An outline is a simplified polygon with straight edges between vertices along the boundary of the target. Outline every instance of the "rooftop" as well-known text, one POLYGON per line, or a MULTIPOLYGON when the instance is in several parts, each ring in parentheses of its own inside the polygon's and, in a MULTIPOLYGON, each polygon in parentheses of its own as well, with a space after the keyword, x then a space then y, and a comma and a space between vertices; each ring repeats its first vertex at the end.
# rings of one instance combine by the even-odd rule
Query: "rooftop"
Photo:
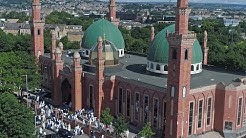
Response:
MULTIPOLYGON (((147 61, 146 57, 139 56, 135 55, 125 54, 125 57, 119 59, 120 64, 117 66, 107 67, 105 70, 105 75, 109 76, 113 75, 122 77, 128 79, 142 82, 147 84, 152 85, 157 87, 166 88, 167 84, 167 75, 152 73, 146 70, 146 65, 147 61)), ((217 84, 220 82, 224 82, 225 84, 229 84, 238 78, 246 78, 246 72, 231 72, 224 69, 219 68, 210 66, 205 66, 200 74, 192 75, 191 80, 191 89, 193 89, 212 85, 217 84)), ((68 52, 64 52, 62 58, 63 59, 65 64, 67 65, 67 64, 71 65, 72 63, 73 52, 71 51, 70 55, 68 52)), ((84 66, 83 70, 86 72, 92 72, 92 74, 95 70, 89 65, 87 65, 88 60, 84 59, 81 59, 81 64, 85 65, 84 66)), ((49 54, 45 54, 45 56, 49 57, 49 54)))

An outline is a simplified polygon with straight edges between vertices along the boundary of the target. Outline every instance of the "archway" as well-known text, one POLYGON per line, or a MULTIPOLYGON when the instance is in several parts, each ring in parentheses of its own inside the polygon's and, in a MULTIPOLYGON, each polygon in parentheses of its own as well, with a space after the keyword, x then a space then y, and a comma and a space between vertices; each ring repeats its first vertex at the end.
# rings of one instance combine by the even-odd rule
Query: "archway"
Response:
POLYGON ((62 103, 64 103, 68 104, 72 101, 71 96, 71 92, 72 88, 71 90, 71 85, 67 79, 65 79, 62 83, 61 89, 62 93, 62 103))

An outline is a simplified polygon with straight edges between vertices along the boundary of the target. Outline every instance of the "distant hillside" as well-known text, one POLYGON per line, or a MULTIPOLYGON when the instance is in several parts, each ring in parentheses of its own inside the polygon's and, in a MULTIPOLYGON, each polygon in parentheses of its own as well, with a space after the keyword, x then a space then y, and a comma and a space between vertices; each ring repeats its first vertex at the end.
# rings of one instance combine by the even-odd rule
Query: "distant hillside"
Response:
POLYGON ((0 0, 0 4, 1 6, 12 7, 12 6, 15 7, 20 7, 27 6, 31 4, 31 0, 0 0))

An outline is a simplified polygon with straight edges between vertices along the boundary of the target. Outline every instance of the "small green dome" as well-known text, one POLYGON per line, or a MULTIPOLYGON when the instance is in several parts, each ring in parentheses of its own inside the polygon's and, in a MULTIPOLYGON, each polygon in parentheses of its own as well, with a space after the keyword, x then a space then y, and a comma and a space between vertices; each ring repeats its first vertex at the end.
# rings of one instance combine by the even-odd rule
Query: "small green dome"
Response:
MULTIPOLYGON (((166 33, 167 31, 171 33, 175 32, 175 24, 174 24, 165 28, 157 34, 155 38, 151 44, 149 48, 147 58, 149 61, 161 63, 168 64, 169 48, 169 44, 166 38, 166 33)), ((192 52, 192 64, 198 63, 202 62, 203 58, 203 54, 201 48, 201 47, 198 40, 196 39, 193 45, 192 52)))
POLYGON ((124 49, 125 47, 125 45, 123 37, 121 33, 117 27, 113 24, 107 20, 103 19, 101 19, 95 22, 86 30, 82 40, 82 48, 89 49, 91 49, 96 43, 97 45, 97 40, 99 36, 103 37, 107 40, 114 44, 118 49, 124 49))

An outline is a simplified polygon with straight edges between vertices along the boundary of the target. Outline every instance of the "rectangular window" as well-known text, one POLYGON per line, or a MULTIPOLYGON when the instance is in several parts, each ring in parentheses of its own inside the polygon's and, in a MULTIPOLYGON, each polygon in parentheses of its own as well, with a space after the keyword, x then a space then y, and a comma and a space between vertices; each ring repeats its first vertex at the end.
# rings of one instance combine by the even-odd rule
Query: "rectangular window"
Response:
POLYGON ((228 130, 232 130, 232 127, 233 123, 231 122, 227 122, 226 120, 225 124, 225 128, 223 129, 228 130))
POLYGON ((139 93, 135 93, 135 119, 138 120, 139 120, 139 113, 140 101, 140 97, 139 93))
POLYGON ((210 125, 211 120, 211 116, 212 104, 212 98, 208 98, 207 112, 207 125, 210 125))
POLYGON ((171 97, 173 98, 175 95, 175 87, 173 85, 171 88, 171 97))
POLYGON ((171 102, 171 108, 170 115, 173 115, 173 103, 174 103, 172 99, 171 102))
POLYGON ((202 125, 202 121, 203 107, 203 100, 199 100, 199 104, 198 113, 198 127, 199 129, 202 125))
POLYGON ((41 33, 39 28, 37 31, 38 35, 42 34, 41 33))
POLYGON ((126 105, 127 103, 126 110, 126 115, 129 116, 130 116, 131 106, 131 100, 130 102, 131 98, 130 91, 129 90, 125 91, 127 92, 126 97, 126 105))
POLYGON ((118 113, 121 114, 122 114, 122 104, 123 100, 122 102, 123 98, 123 89, 121 88, 119 88, 119 93, 118 106, 118 113))
POLYGON ((240 125, 241 121, 242 107, 242 98, 239 98, 238 107, 238 112, 237 121, 237 125, 240 125))
POLYGON ((166 118, 166 102, 164 100, 163 105, 163 116, 165 120, 166 118))
POLYGON ((192 101, 189 106, 189 128, 188 132, 189 130, 188 134, 191 135, 192 134, 193 124, 193 120, 194 108, 194 104, 192 101))
POLYGON ((149 97, 148 96, 144 96, 144 123, 147 123, 149 119, 149 116, 148 118, 149 114, 149 97))
POLYGON ((232 96, 229 96, 228 108, 231 108, 232 98, 232 96))
POLYGON ((170 135, 172 135, 172 130, 173 124, 173 120, 170 120, 170 135))
POLYGON ((165 128, 166 124, 166 103, 167 102, 163 101, 163 130, 165 133, 166 126, 165 128))
POLYGON ((154 116, 153 121, 153 125, 154 127, 158 127, 158 109, 159 103, 158 99, 154 99, 154 107, 153 111, 154 109, 153 114, 154 115, 153 118, 154 116))
POLYGON ((89 87, 89 107, 92 108, 93 108, 93 86, 91 84, 89 87))

